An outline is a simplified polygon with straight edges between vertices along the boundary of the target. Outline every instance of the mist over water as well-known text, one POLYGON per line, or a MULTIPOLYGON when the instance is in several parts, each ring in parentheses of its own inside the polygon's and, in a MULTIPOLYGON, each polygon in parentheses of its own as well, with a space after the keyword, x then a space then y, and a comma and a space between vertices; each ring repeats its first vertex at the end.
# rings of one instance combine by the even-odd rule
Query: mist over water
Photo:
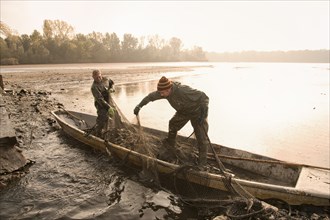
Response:
MULTIPOLYGON (((328 64, 284 63, 212 63, 213 68, 198 68, 184 75, 177 73, 163 73, 169 78, 205 92, 210 97, 209 116, 209 136, 213 142, 230 147, 241 149, 287 161, 327 167, 330 167, 329 156, 329 68, 328 64)), ((126 84, 118 86, 115 95, 115 100, 129 119, 134 120, 133 110, 143 97, 156 88, 157 80, 126 84)), ((140 112, 141 123, 145 126, 167 131, 169 120, 175 112, 166 100, 161 100, 150 103, 142 108, 140 112)), ((183 135, 189 136, 193 132, 190 122, 179 132, 183 135)))

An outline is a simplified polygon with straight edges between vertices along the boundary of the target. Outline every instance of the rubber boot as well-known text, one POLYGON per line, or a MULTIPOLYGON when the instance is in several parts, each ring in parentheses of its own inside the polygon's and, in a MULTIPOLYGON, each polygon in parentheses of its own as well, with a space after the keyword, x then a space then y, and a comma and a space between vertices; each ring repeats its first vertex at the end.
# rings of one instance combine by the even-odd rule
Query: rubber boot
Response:
POLYGON ((101 128, 99 124, 97 123, 95 127, 93 129, 91 133, 91 134, 95 136, 100 137, 101 132, 101 128))
POLYGON ((175 145, 176 135, 177 137, 177 132, 169 131, 168 136, 166 139, 166 141, 167 147, 170 153, 174 155, 173 156, 175 159, 176 160, 175 163, 178 163, 179 160, 177 152, 175 145))
POLYGON ((208 145, 204 144, 200 146, 199 149, 199 155, 198 166, 201 167, 205 167, 207 164, 207 146, 208 145))
POLYGON ((168 141, 169 147, 174 149, 175 147, 175 142, 177 134, 177 132, 173 131, 169 131, 168 134, 167 143, 168 141))

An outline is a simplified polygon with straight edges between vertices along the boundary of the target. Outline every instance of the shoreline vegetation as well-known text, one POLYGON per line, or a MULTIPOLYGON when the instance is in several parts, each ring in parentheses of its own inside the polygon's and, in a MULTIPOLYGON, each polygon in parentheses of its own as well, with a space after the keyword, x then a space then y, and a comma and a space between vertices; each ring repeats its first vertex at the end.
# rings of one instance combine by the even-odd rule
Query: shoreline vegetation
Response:
POLYGON ((330 63, 330 50, 325 49, 315 50, 273 51, 257 51, 223 52, 221 53, 204 51, 202 47, 198 46, 194 46, 189 49, 184 48, 184 43, 178 37, 173 37, 168 40, 163 39, 158 35, 137 37, 128 33, 123 35, 121 40, 116 33, 105 33, 93 32, 85 35, 79 33, 75 35, 73 27, 64 21, 58 20, 44 20, 42 34, 35 29, 31 35, 25 34, 20 35, 14 31, 7 25, 0 20, 0 49, 1 65, 36 64, 58 64, 81 63, 105 63, 150 62, 257 62, 286 62, 309 63, 330 63))

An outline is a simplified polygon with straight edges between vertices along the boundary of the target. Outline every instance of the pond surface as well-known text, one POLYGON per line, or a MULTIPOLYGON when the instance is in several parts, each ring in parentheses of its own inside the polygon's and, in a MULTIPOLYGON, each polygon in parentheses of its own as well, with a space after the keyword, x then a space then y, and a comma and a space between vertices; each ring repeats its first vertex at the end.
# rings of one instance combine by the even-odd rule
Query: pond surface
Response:
MULTIPOLYGON (((210 98, 209 119, 209 135, 211 140, 216 143, 265 155, 287 161, 326 167, 330 167, 329 157, 329 64, 266 63, 168 63, 144 64, 93 64, 22 66, 1 68, 1 72, 34 71, 42 71, 46 69, 91 69, 132 68, 136 66, 172 66, 177 65, 202 66, 191 71, 155 73, 146 75, 137 74, 124 78, 114 75, 115 87, 114 100, 130 122, 135 123, 136 119, 133 110, 143 97, 155 89, 158 80, 163 74, 171 79, 204 91, 210 98)), ((175 194, 146 185, 141 181, 138 171, 125 168, 112 158, 95 151, 65 135, 62 130, 48 133, 42 140, 33 142, 29 150, 23 151, 26 157, 37 162, 30 169, 29 173, 19 181, 0 193, 0 219, 7 219, 147 219, 197 219, 199 215, 197 210, 179 202, 179 198, 175 194)), ((88 113, 96 113, 90 91, 91 80, 64 92, 58 84, 52 95, 69 110, 81 110, 88 113)), ((140 112, 141 125, 167 131, 168 121, 175 112, 166 100, 160 100, 144 106, 140 112)), ((188 136, 193 131, 189 122, 179 133, 188 136)), ((41 89, 49 85, 40 85, 41 89)))

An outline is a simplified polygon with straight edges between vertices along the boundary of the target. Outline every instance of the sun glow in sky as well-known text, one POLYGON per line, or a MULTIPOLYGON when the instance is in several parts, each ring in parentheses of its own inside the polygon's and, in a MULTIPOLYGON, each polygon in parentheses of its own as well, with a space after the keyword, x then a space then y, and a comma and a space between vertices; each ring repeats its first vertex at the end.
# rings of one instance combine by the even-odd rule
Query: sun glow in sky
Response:
POLYGON ((1 21, 20 34, 32 34, 33 30, 37 30, 42 33, 42 27, 44 19, 55 20, 62 20, 74 27, 76 33, 88 34, 93 32, 110 33, 116 33, 120 39, 126 32, 138 38, 156 35, 163 39, 168 40, 172 37, 180 38, 187 49, 197 45, 210 52, 226 52, 250 50, 264 51, 281 50, 307 50, 329 49, 329 1, 206 1, 86 1, 40 1, 19 1, 1 0, 1 21))

